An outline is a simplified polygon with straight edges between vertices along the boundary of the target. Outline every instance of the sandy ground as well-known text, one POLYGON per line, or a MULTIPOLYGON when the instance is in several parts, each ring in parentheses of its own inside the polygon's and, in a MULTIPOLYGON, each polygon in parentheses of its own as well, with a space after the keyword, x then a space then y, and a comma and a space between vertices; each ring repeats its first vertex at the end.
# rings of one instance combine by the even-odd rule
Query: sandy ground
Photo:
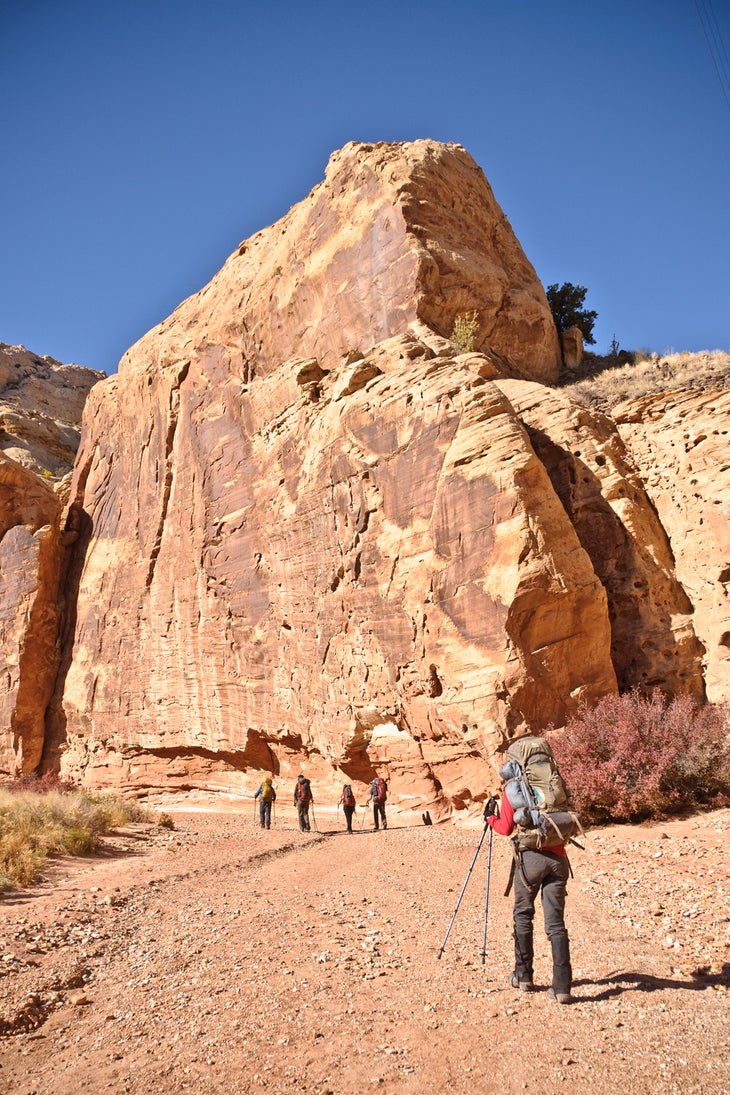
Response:
POLYGON ((174 809, 175 832, 146 825, 113 835, 101 857, 55 864, 37 889, 0 898, 0 1091, 20 1095, 74 1095, 79 1092, 180 1093, 398 1093, 547 1092, 557 1087, 590 1093, 727 1093, 730 1089, 730 913, 727 847, 730 834, 730 810, 661 825, 613 828, 589 833, 586 850, 571 855, 575 876, 569 887, 568 914, 575 980, 575 1003, 562 1007, 548 1001, 548 949, 538 912, 536 981, 541 991, 518 994, 507 985, 511 963, 511 898, 503 897, 510 857, 506 839, 493 837, 486 952, 482 961, 488 843, 485 839, 441 959, 440 950, 482 830, 405 824, 392 809, 388 831, 373 832, 370 820, 349 837, 338 815, 317 808, 318 832, 299 834, 292 810, 280 804, 275 828, 264 832, 254 824, 252 806, 174 809))

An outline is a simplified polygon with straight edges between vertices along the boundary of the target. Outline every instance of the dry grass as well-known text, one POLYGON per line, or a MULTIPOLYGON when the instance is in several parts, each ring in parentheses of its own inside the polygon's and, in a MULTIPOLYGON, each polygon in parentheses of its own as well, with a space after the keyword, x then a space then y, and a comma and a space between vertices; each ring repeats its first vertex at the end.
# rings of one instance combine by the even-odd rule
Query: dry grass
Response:
POLYGON ((126 801, 114 795, 92 795, 82 791, 18 792, 0 789, 0 891, 28 885, 34 881, 49 855, 84 855, 93 853, 98 846, 102 835, 112 829, 129 821, 139 819, 144 813, 136 803, 126 801))
POLYGON ((624 400, 634 400, 659 391, 681 388, 704 388, 730 386, 730 354, 719 350, 714 352, 655 354, 648 355, 638 351, 633 356, 633 362, 612 366, 609 359, 589 356, 585 364, 585 374, 578 379, 566 380, 560 385, 573 401, 608 412, 624 400))

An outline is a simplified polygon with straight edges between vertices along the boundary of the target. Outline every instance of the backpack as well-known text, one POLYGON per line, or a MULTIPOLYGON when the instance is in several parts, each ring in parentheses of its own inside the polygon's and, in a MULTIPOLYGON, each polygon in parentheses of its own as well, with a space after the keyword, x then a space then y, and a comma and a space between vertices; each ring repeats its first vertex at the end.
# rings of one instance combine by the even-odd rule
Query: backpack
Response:
POLYGON ((543 737, 527 736, 512 742, 508 748, 508 761, 500 768, 500 777, 505 780, 505 793, 514 811, 514 822, 518 832, 515 838, 520 849, 538 850, 566 844, 583 831, 578 815, 571 811, 567 788, 561 776, 549 745, 543 737))
POLYGON ((310 782, 307 778, 298 784, 298 801, 304 805, 309 805, 312 800, 312 796, 310 782))
POLYGON ((263 801, 268 802, 275 800, 275 791, 274 791, 271 779, 267 777, 262 784, 262 797, 263 801))
POLYGON ((356 804, 355 797, 350 784, 346 784, 343 786, 342 797, 341 795, 343 806, 349 808, 355 808, 356 804))
POLYGON ((384 804, 387 798, 387 785, 385 780, 379 777, 374 779, 371 786, 371 795, 378 804, 384 804))

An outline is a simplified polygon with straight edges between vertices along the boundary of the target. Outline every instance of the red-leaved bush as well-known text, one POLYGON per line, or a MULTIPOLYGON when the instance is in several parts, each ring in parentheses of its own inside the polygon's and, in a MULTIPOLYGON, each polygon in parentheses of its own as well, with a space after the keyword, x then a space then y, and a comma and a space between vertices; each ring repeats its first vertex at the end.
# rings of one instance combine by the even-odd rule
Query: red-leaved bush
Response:
POLYGON ((635 820, 661 816, 697 805, 722 805, 730 801, 730 712, 727 707, 701 706, 685 695, 670 700, 657 691, 649 699, 635 690, 625 695, 606 695, 594 708, 584 707, 562 732, 550 738, 559 769, 569 787, 573 806, 586 821, 635 820))
POLYGON ((5 785, 5 789, 11 792, 32 792, 38 794, 44 794, 52 792, 69 792, 75 789, 72 783, 62 780, 58 774, 52 772, 48 772, 41 777, 34 773, 29 773, 17 776, 12 781, 5 785))

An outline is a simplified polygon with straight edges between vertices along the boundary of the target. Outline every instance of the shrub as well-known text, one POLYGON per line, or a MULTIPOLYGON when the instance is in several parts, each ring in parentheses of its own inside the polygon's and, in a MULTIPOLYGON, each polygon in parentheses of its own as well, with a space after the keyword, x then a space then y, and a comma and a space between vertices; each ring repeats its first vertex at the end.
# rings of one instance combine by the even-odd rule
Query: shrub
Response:
POLYGON ((32 773, 21 774, 3 787, 7 790, 13 792, 31 791, 38 794, 45 794, 52 791, 69 792, 74 789, 74 784, 63 780, 58 774, 53 772, 48 772, 42 776, 32 773))
POLYGON ((451 340, 460 353, 466 353, 473 352, 475 347, 475 340, 479 322, 479 315, 476 310, 470 313, 464 313, 456 316, 451 336, 451 340))
POLYGON ((138 803, 130 803, 115 795, 92 795, 80 790, 68 791, 53 789, 47 785, 41 790, 18 789, 17 782, 9 788, 0 788, 0 890, 15 886, 26 886, 34 882, 48 855, 89 855, 97 849, 102 835, 120 824, 146 816, 138 803))
POLYGON ((636 691, 621 696, 607 695, 593 708, 585 707, 552 742, 559 767, 569 785, 574 806, 587 821, 624 821, 658 817, 690 807, 719 804, 730 801, 730 726, 727 707, 699 706, 689 697, 682 696, 669 700, 657 691, 648 699, 636 691))

